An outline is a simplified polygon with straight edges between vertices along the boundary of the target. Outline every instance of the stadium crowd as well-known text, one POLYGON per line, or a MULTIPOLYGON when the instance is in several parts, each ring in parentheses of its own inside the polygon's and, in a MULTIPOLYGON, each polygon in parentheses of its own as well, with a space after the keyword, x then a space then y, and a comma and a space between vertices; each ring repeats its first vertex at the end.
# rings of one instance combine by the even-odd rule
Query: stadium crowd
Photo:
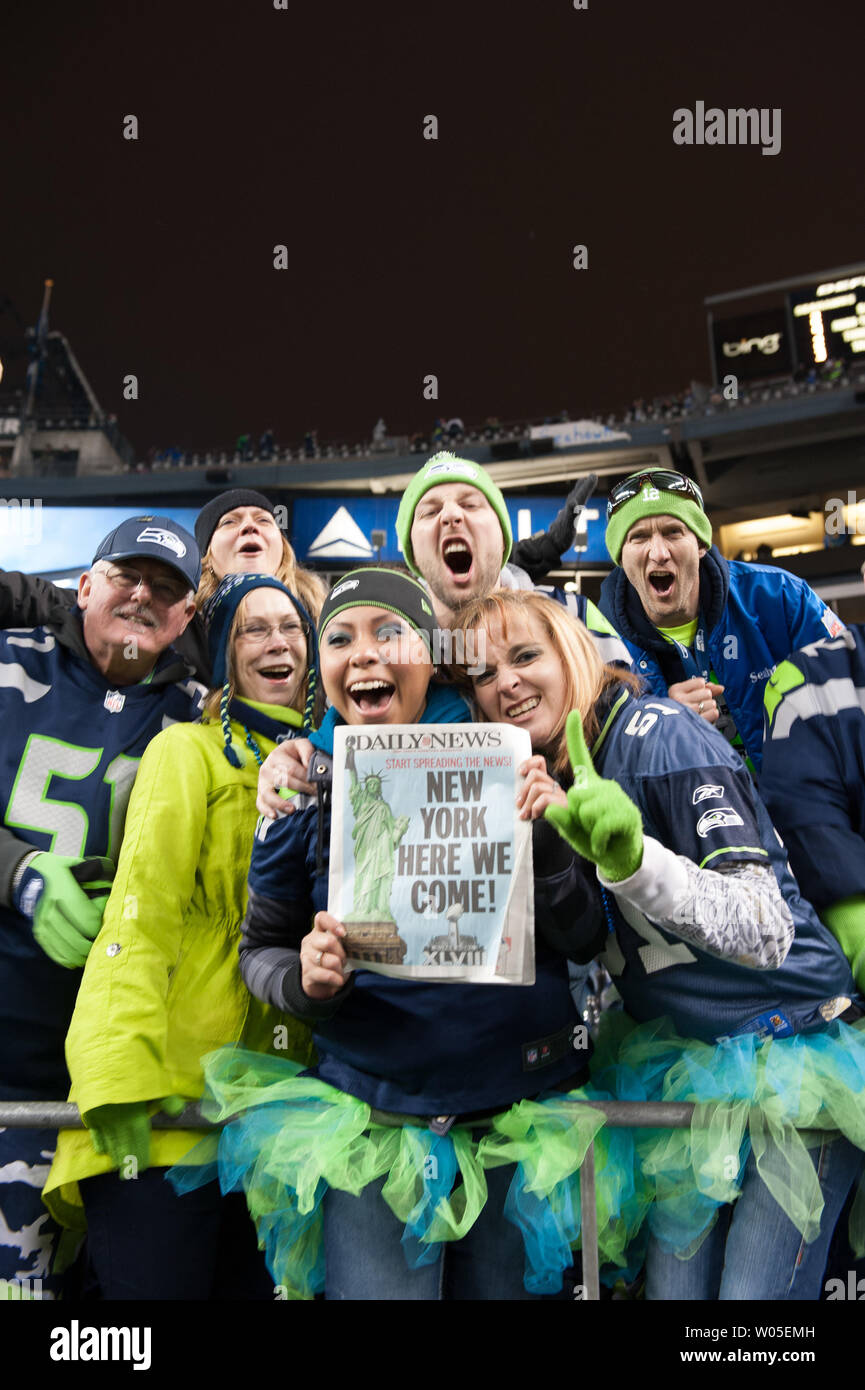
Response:
MULTIPOLYGON (((570 544, 588 488, 577 485, 547 535, 514 544, 503 495, 481 465, 441 451, 423 463, 404 493, 396 525, 407 569, 368 566, 341 577, 330 592, 297 562, 264 495, 238 488, 207 502, 191 536, 169 516, 132 516, 102 540, 74 595, 22 574, 0 574, 3 823, 0 829, 0 1101, 74 1100, 84 1130, 0 1130, 0 1277, 3 1289, 37 1276, 47 1297, 119 1299, 333 1299, 568 1299, 579 1282, 580 1164, 595 1142, 599 1247, 607 1284, 644 1282, 648 1300, 819 1299, 834 1235, 863 1254, 863 1202, 851 1202, 865 1163, 865 640, 845 627, 804 581, 777 568, 726 560, 717 550, 698 484, 672 469, 640 472, 614 486, 607 502, 607 545, 614 565, 598 607, 541 582, 570 544), (340 726, 510 723, 530 735, 515 805, 532 834, 536 974, 532 985, 438 984, 348 968, 344 924, 327 911, 333 756, 340 726), (619 1130, 575 1100, 696 1101, 690 1129, 619 1130), (588 975, 603 963, 616 997, 580 1046, 588 975), (481 661, 435 666, 441 632, 484 638, 481 661), (152 1128, 157 1111, 176 1117, 203 1097, 221 1129, 152 1128)), ((379 801, 367 809, 371 844, 396 834, 379 801)))
POLYGON ((617 431, 642 425, 669 426, 680 420, 715 415, 861 384, 865 381, 863 365, 833 357, 820 366, 802 367, 794 373, 752 383, 740 382, 735 396, 693 380, 687 388, 653 397, 637 397, 626 407, 613 412, 588 409, 573 418, 567 409, 539 418, 503 421, 497 416, 488 416, 483 423, 466 424, 461 417, 435 418, 431 428, 404 435, 389 435, 381 418, 367 440, 320 440, 318 429, 307 429, 301 442, 279 443, 269 427, 257 437, 247 430, 238 435, 233 447, 199 452, 184 451, 177 445, 149 448, 145 460, 127 466, 126 470, 143 472, 221 464, 368 457, 378 454, 424 454, 431 451, 497 444, 513 444, 515 451, 531 447, 533 427, 568 423, 574 418, 590 421, 599 428, 617 431))

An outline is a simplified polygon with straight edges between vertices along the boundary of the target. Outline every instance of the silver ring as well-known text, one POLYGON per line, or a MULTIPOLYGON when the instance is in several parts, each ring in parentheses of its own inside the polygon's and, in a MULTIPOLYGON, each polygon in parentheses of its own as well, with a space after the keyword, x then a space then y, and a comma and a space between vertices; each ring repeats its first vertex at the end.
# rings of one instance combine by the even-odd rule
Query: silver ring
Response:
POLYGON ((317 965, 320 966, 322 961, 323 955, 323 951, 319 950, 317 958, 317 965))
POLYGON ((698 706, 698 714, 701 715, 704 707, 705 701, 701 699, 698 706))

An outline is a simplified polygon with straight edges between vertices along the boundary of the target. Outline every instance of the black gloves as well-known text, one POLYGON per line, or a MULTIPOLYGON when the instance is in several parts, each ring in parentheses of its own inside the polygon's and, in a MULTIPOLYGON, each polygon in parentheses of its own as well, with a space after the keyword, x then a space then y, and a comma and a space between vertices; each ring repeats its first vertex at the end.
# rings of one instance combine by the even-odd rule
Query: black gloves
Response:
POLYGON ((574 542, 576 524, 597 483, 597 475, 591 474, 577 480, 569 493, 565 504, 559 512, 548 530, 518 542, 514 548, 511 559, 514 564, 525 571, 535 583, 545 578, 549 571, 557 566, 563 553, 569 549, 574 542))

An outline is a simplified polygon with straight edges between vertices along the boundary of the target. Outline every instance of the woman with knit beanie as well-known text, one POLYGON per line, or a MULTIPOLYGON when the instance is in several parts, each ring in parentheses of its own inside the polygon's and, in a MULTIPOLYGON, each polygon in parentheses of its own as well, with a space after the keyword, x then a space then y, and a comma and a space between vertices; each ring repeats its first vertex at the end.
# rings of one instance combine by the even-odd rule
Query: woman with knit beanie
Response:
POLYGON ((274 505, 259 491, 237 488, 215 496, 201 509, 195 524, 195 533, 202 559, 202 577, 197 596, 197 606, 202 610, 224 576, 236 573, 264 573, 273 575, 298 597, 316 619, 327 589, 320 577, 299 565, 291 545, 277 525, 274 505))
POLYGON ((316 688, 317 652, 314 625, 303 603, 269 574, 231 574, 220 583, 204 611, 215 684, 201 725, 174 723, 153 740, 143 756, 128 810, 124 842, 110 900, 81 985, 66 1047, 72 1092, 89 1129, 62 1132, 46 1191, 47 1204, 63 1224, 88 1231, 90 1257, 104 1298, 154 1299, 265 1298, 274 1296, 242 1199, 222 1197, 214 1180, 182 1198, 163 1180, 165 1170, 200 1141, 202 1132, 179 1128, 151 1131, 150 1116, 161 1108, 175 1115, 203 1091, 200 1056, 225 1043, 306 1061, 311 1053, 308 1028, 251 998, 240 975, 237 952, 255 824, 255 790, 259 765, 278 740, 309 731, 316 688))

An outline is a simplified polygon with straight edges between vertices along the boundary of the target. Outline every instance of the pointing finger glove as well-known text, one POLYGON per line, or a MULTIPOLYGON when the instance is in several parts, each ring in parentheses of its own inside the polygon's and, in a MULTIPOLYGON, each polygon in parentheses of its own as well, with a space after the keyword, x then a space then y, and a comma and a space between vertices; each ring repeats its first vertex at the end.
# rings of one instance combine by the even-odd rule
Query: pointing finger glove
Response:
POLYGON ((640 810, 617 783, 600 777, 595 771, 586 745, 579 711, 574 710, 568 716, 566 727, 567 746, 574 774, 574 784, 567 792, 567 808, 551 804, 545 811, 545 817, 580 855, 596 864, 601 877, 608 882, 615 883, 629 878, 641 866, 643 847, 643 832, 640 810))

